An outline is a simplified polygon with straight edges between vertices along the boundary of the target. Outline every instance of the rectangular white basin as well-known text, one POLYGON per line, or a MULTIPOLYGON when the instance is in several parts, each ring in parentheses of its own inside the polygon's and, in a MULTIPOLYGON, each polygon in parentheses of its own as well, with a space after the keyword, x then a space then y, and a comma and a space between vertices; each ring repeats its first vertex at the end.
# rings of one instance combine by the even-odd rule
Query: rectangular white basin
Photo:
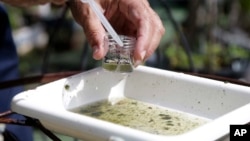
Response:
POLYGON ((160 141, 175 141, 179 140, 200 141, 207 141, 220 140, 229 134, 229 128, 231 124, 244 124, 250 122, 250 87, 247 87, 219 81, 203 78, 175 72, 157 69, 140 65, 134 72, 127 75, 118 73, 107 72, 101 68, 98 68, 56 81, 40 86, 33 90, 24 91, 13 98, 12 103, 12 111, 31 117, 39 119, 46 128, 53 131, 81 139, 93 141, 95 140, 100 141, 114 140, 117 141, 137 141, 141 140, 160 141), (78 114, 69 111, 69 109, 76 108, 99 100, 117 98, 121 96, 165 107, 204 118, 209 119, 209 122, 183 134, 171 136, 153 134, 109 122, 78 114))

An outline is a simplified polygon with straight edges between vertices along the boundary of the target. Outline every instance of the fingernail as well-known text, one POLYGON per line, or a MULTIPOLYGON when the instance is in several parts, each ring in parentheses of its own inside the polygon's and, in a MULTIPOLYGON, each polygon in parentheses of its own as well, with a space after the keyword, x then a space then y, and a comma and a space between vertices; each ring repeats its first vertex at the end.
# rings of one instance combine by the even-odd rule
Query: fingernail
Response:
POLYGON ((98 54, 99 50, 98 46, 94 46, 92 47, 93 51, 93 58, 97 60, 98 58, 98 54))
POLYGON ((142 62, 140 60, 136 60, 134 64, 134 68, 135 67, 139 66, 142 62))
POLYGON ((144 49, 141 53, 140 51, 140 56, 141 60, 145 60, 144 59, 146 55, 146 51, 144 49))
POLYGON ((99 52, 97 51, 99 50, 98 46, 94 46, 92 47, 93 49, 93 53, 99 52))
POLYGON ((142 64, 143 61, 146 55, 146 51, 144 50, 139 53, 140 59, 135 61, 134 66, 136 67, 141 64, 142 64))

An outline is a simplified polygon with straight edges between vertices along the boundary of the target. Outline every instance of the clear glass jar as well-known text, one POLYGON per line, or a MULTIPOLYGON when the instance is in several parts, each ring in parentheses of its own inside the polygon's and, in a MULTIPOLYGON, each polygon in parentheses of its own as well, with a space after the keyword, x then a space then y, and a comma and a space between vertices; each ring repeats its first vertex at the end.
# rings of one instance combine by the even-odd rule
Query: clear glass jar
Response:
POLYGON ((102 67, 106 70, 116 72, 120 72, 125 73, 132 72, 134 67, 134 58, 133 54, 136 41, 137 40, 133 37, 126 36, 122 35, 119 35, 119 36, 123 43, 123 46, 119 46, 111 36, 112 35, 107 34, 105 37, 105 48, 107 48, 107 53, 102 62, 102 67))

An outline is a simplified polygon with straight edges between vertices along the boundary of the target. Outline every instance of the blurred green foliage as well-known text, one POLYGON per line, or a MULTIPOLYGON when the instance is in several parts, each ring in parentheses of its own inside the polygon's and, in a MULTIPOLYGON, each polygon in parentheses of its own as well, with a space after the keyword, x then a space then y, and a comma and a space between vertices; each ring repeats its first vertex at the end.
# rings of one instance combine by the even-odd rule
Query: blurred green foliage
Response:
MULTIPOLYGON (((232 60, 235 59, 239 58, 243 59, 250 60, 250 54, 249 50, 246 49, 235 45, 227 46, 229 47, 224 47, 217 43, 211 43, 211 42, 206 44, 204 48, 205 48, 203 52, 196 52, 192 53, 192 60, 193 58, 195 68, 199 70, 205 69, 207 71, 212 72, 217 71, 221 69, 223 69, 223 67, 229 66, 232 60)), ((166 48, 164 52, 165 56, 168 58, 170 63, 171 69, 178 69, 187 70, 189 69, 189 65, 187 53, 185 51, 180 45, 176 44, 172 43, 174 44, 171 44, 167 47, 166 48)))
POLYGON ((248 0, 239 0, 240 5, 241 9, 245 12, 250 12, 250 1, 248 0))

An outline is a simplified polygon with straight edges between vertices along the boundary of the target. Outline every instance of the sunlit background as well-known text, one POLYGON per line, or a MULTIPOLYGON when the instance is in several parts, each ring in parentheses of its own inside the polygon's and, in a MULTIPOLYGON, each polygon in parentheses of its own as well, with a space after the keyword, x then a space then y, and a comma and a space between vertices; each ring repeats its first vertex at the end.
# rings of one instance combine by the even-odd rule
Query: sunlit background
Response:
MULTIPOLYGON (((150 0, 151 4, 160 16, 166 29, 166 33, 158 49, 155 53, 144 65, 170 70, 179 71, 193 71, 201 73, 218 75, 232 78, 249 80, 247 68, 249 67, 250 47, 249 30, 250 32, 250 2, 247 0, 206 0, 202 1, 196 0, 160 0, 156 1, 150 0)), ((41 6, 37 6, 26 8, 18 8, 7 5, 7 7, 10 18, 14 38, 20 58, 20 69, 23 76, 35 73, 39 73, 44 69, 48 72, 52 72, 76 70, 87 70, 99 66, 100 62, 92 59, 91 54, 91 49, 88 45, 81 27, 73 19, 70 12, 66 6, 57 6, 48 4, 41 6)))

